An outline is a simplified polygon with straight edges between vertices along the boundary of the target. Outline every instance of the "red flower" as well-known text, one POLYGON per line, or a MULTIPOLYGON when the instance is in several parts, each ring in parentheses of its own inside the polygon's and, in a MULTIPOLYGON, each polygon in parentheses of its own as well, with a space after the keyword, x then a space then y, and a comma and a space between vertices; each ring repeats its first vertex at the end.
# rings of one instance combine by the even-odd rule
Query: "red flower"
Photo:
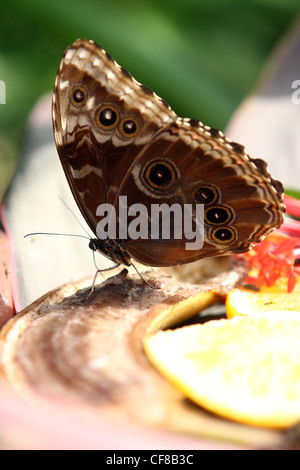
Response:
MULTIPOLYGON (((287 286, 288 292, 292 292, 297 282, 297 277, 300 273, 300 267, 295 266, 296 259, 300 259, 300 229, 300 221, 295 220, 285 217, 284 222, 280 228, 269 235, 260 243, 256 245, 248 252, 242 255, 248 261, 250 273, 248 277, 247 282, 260 287, 264 285, 271 286, 280 278, 287 277, 288 281, 287 286)), ((285 196, 285 202, 287 210, 287 214, 300 218, 300 201, 289 196, 285 196)))

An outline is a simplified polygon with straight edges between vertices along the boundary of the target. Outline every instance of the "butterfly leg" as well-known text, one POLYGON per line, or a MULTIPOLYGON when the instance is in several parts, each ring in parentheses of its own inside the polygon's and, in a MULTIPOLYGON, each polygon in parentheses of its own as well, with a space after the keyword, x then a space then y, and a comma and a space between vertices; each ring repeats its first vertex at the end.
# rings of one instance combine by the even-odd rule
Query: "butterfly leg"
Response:
POLYGON ((159 289, 159 287, 154 286, 147 282, 143 277, 134 264, 133 265, 132 261, 130 265, 134 268, 136 272, 145 284, 152 289, 159 289))
POLYGON ((120 266, 120 264, 116 264, 108 268, 102 269, 97 268, 92 284, 91 289, 88 295, 89 296, 93 293, 95 286, 96 280, 99 273, 101 274, 103 272, 112 270, 120 266))

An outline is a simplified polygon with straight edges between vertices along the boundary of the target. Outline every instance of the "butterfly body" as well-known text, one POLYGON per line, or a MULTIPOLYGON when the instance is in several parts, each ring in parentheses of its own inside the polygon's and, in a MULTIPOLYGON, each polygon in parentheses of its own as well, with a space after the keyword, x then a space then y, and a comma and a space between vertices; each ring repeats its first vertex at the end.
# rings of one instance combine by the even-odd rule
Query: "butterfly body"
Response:
MULTIPOLYGON (((92 41, 80 39, 67 49, 61 61, 56 80, 53 98, 53 119, 55 140, 61 162, 74 197, 84 217, 94 234, 97 234, 98 207, 104 204, 111 205, 119 218, 122 204, 126 199, 126 210, 141 205, 148 211, 150 223, 151 208, 163 204, 175 208, 192 207, 191 216, 195 224, 194 205, 203 205, 204 240, 202 248, 187 250, 185 232, 180 239, 171 230, 169 239, 160 236, 152 238, 150 227, 148 237, 136 238, 129 235, 124 237, 117 228, 115 238, 93 242, 96 248, 117 263, 129 265, 131 258, 150 266, 168 266, 190 262, 204 257, 225 255, 244 252, 274 229, 280 226, 283 220, 282 185, 269 174, 266 163, 261 160, 249 157, 241 145, 230 141, 218 130, 212 129, 193 119, 179 118, 169 106, 150 89, 140 84, 109 55, 92 41)), ((169 217, 172 230, 174 223, 174 218, 169 217)), ((128 225, 132 218, 129 214, 128 225)))
POLYGON ((93 251, 98 251, 118 265, 122 265, 129 266, 131 265, 131 259, 125 247, 120 243, 115 243, 117 242, 108 238, 103 240, 96 238, 92 238, 89 243, 89 248, 93 251))

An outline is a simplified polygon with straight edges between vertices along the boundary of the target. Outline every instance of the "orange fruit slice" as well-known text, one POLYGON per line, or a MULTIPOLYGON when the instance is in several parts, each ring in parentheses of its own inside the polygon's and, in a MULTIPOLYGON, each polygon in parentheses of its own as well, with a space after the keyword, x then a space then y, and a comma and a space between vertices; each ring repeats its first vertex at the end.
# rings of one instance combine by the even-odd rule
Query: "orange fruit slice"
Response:
POLYGON ((300 419, 300 316, 298 312, 286 311, 280 312, 254 314, 249 316, 238 316, 229 320, 214 320, 201 325, 194 325, 174 330, 161 331, 144 339, 144 347, 149 359, 157 369, 189 398, 210 411, 230 419, 253 425, 280 428, 290 427, 300 419))
MULTIPOLYGON (((287 277, 280 277, 273 285, 269 286, 265 285, 261 287, 261 291, 268 292, 287 293, 288 285, 288 281, 287 277)), ((297 276, 297 281, 292 293, 300 293, 300 276, 297 276)))
POLYGON ((269 287, 264 288, 257 292, 243 288, 236 288, 229 292, 226 299, 226 307, 227 317, 231 318, 237 315, 247 315, 260 312, 270 312, 287 310, 288 311, 296 311, 300 312, 300 293, 298 289, 300 284, 297 284, 297 288, 293 292, 289 293, 283 289, 281 290, 279 286, 269 287))

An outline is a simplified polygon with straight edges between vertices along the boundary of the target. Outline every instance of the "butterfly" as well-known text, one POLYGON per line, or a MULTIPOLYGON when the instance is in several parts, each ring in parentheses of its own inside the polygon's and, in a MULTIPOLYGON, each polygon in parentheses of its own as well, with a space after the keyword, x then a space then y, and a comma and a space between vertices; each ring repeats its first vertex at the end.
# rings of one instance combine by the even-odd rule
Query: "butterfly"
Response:
POLYGON ((246 252, 282 223, 284 210, 282 184, 271 176, 264 161, 248 155, 243 146, 226 138, 221 131, 209 127, 194 119, 178 117, 168 104, 151 90, 138 82, 106 52, 91 40, 79 39, 67 48, 61 60, 55 82, 53 97, 53 126, 56 145, 63 169, 76 202, 87 223, 96 237, 90 241, 90 247, 101 252, 117 264, 131 265, 132 259, 149 266, 169 266, 191 262, 203 258, 246 252), (118 215, 125 204, 129 214, 133 207, 144 207, 146 211, 144 222, 150 221, 151 208, 164 207, 189 208, 193 227, 198 227, 195 207, 202 206, 202 245, 194 249, 187 249, 187 242, 191 239, 182 231, 182 237, 175 235, 175 215, 169 211, 169 237, 164 237, 160 229, 154 237, 148 228, 147 236, 139 237, 124 233, 124 219, 122 229, 118 228, 113 237, 99 237, 97 229, 99 222, 99 207, 112 207, 118 215))

